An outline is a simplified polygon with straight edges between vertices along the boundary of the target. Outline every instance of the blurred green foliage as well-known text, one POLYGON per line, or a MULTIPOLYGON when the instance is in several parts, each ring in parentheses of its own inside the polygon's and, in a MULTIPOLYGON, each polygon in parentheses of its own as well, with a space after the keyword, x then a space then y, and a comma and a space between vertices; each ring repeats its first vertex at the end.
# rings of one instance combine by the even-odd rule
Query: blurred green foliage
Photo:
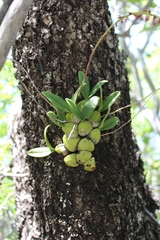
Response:
MULTIPOLYGON (((144 163, 144 173, 146 177, 146 180, 149 185, 151 190, 153 193, 153 197, 160 202, 160 153, 159 148, 160 136, 160 132, 154 130, 154 126, 156 125, 154 117, 156 113, 160 122, 160 108, 157 113, 155 108, 156 104, 153 94, 147 102, 145 99, 143 104, 132 104, 135 102, 145 97, 153 91, 144 73, 147 73, 154 88, 157 89, 160 87, 159 82, 159 65, 160 47, 158 39, 159 39, 159 24, 153 26, 151 17, 149 22, 145 22, 144 20, 136 22, 130 19, 126 22, 119 25, 114 29, 118 32, 120 41, 120 49, 124 48, 124 42, 125 42, 128 55, 126 66, 128 71, 128 75, 130 83, 132 103, 131 115, 132 117, 136 116, 132 121, 132 126, 139 146, 141 151, 141 156, 144 163), (145 72, 142 67, 140 59, 138 54, 139 50, 144 61, 146 69, 145 72), (142 91, 142 97, 137 95, 137 80, 139 80, 139 85, 142 91), (146 104, 142 110, 141 107, 146 101, 146 104), (135 77, 137 71, 139 79, 135 77), (131 59, 136 61, 131 63, 131 59)), ((160 16, 160 13, 158 5, 158 1, 154 0, 153 1, 121 0, 116 0, 116 9, 114 3, 111 6, 111 15, 115 21, 119 15, 122 16, 127 12, 138 11, 140 8, 144 10, 146 5, 148 10, 160 16)), ((160 104, 160 89, 156 92, 159 104, 160 104)), ((157 211, 158 220, 160 221, 160 211, 157 211)))
MULTIPOLYGON (((160 137, 159 133, 155 132, 150 123, 145 117, 141 111, 137 116, 133 119, 132 124, 136 137, 139 146, 141 150, 143 162, 144 162, 144 171, 146 178, 148 184, 149 184, 152 191, 158 201, 160 200, 160 156, 159 145, 160 137)), ((158 86, 159 88, 159 63, 160 49, 156 48, 152 53, 153 54, 146 54, 145 61, 146 59, 146 65, 153 80, 152 82, 157 90, 158 86)), ((141 74, 141 80, 143 83, 143 91, 145 96, 152 92, 151 91, 149 87, 145 84, 145 80, 143 74, 141 74)), ((154 106, 153 95, 146 104, 147 110, 148 108, 148 116, 150 113, 149 111, 154 111, 154 106)), ((133 105, 132 110, 132 118, 139 110, 139 108, 135 105, 133 105)), ((134 89, 134 81, 131 81, 131 89, 134 89)), ((159 100, 160 98, 160 90, 158 90, 157 93, 159 100)), ((157 215, 158 215, 158 219, 160 222, 160 213, 158 210, 157 215)), ((129 77, 130 81, 133 77, 130 72, 129 77)))
POLYGON ((12 103, 17 100, 18 97, 21 97, 17 87, 17 82, 14 76, 14 71, 11 60, 7 60, 4 65, 3 69, 0 73, 0 239, 14 240, 17 239, 16 220, 16 211, 14 195, 14 187, 13 180, 10 178, 2 176, 7 172, 11 171, 12 157, 10 147, 10 140, 8 134, 8 121, 9 111, 12 103))

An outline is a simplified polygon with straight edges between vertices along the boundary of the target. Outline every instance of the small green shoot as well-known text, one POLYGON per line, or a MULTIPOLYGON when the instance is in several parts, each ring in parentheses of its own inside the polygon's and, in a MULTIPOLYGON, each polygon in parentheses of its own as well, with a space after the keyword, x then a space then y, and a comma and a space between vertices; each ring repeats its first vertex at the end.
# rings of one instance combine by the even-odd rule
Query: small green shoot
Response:
POLYGON ((50 126, 51 125, 49 125, 45 127, 44 132, 44 138, 47 146, 52 152, 55 151, 55 150, 50 143, 47 136, 47 131, 50 126))

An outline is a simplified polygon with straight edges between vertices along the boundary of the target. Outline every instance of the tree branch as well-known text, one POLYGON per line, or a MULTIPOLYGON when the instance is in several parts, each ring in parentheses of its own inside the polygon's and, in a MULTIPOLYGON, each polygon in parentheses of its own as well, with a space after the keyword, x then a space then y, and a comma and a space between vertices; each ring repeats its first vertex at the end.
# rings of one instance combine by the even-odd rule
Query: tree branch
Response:
POLYGON ((149 86, 153 93, 155 107, 155 111, 157 115, 159 111, 159 101, 156 90, 152 81, 152 79, 151 79, 146 66, 145 62, 143 58, 142 53, 140 50, 138 50, 139 58, 142 69, 143 70, 144 76, 149 86))
POLYGON ((14 0, 5 0, 1 8, 0 9, 0 24, 1 24, 4 17, 9 7, 13 1, 14 0))
MULTIPOLYGON (((137 96, 136 101, 140 101, 142 98, 143 100, 143 94, 142 87, 140 81, 140 79, 138 71, 136 64, 136 60, 132 53, 130 52, 129 48, 126 43, 125 38, 124 40, 123 38, 121 43, 123 48, 129 57, 131 64, 131 70, 133 74, 134 77, 137 96)), ((142 103, 140 102, 140 106, 142 106, 142 103)), ((131 97, 132 99, 132 96, 131 97)))
POLYGON ((1 70, 5 61, 11 46, 12 46, 15 40, 17 32, 18 32, 29 9, 33 1, 34 0, 15 0, 17 1, 12 1, 12 2, 7 12, 4 17, 2 22, 0 26, 0 57, 1 55, 0 62, 0 70, 1 70))
POLYGON ((11 173, 5 172, 7 173, 0 173, 0 176, 5 177, 24 177, 29 176, 29 172, 23 173, 11 173))

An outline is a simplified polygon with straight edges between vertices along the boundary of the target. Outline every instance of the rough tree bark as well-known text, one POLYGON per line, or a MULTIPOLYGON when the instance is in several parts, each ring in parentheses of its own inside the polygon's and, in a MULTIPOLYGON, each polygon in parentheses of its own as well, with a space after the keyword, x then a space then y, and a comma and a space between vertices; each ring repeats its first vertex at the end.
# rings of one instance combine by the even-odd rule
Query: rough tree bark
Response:
MULTIPOLYGON (((14 164, 15 171, 29 171, 29 177, 15 179, 16 190, 16 198, 18 214, 19 239, 79 239, 98 240, 107 239, 111 240, 146 239, 158 239, 156 222, 149 216, 149 212, 154 215, 156 206, 145 183, 143 172, 143 166, 138 148, 135 141, 130 124, 129 124, 113 134, 104 136, 94 152, 98 168, 93 172, 86 172, 80 168, 69 168, 63 162, 63 158, 55 153, 45 159, 35 159, 22 154, 22 148, 20 142, 16 147, 17 151, 15 155, 14 164)), ((44 127, 50 123, 43 109, 47 111, 51 108, 41 97, 34 86, 40 91, 48 90, 63 97, 70 97, 77 87, 77 74, 78 70, 84 71, 93 47, 98 39, 111 24, 110 14, 106 0, 85 0, 81 1, 73 0, 38 0, 33 3, 15 43, 13 53, 17 70, 16 74, 22 94, 22 110, 21 117, 23 121, 19 120, 19 130, 15 133, 19 142, 22 137, 22 142, 27 150, 44 144, 43 135, 44 127)), ((118 40, 113 29, 109 35, 100 45, 92 61, 88 76, 92 86, 98 81, 104 79, 109 80, 104 89, 105 96, 116 90, 121 91, 121 96, 118 102, 114 105, 114 110, 130 104, 129 87, 125 66, 125 57, 118 49, 118 40)), ((51 124, 49 136, 53 146, 61 142, 62 133, 60 129, 51 124)), ((119 126, 130 120, 130 108, 117 112, 120 122, 119 126)))

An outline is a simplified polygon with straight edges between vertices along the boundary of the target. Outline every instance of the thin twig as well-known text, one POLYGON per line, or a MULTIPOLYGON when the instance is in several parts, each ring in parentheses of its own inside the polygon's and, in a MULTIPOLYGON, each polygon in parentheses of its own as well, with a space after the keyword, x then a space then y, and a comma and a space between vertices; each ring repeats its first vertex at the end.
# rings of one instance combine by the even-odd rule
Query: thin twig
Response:
POLYGON ((151 78, 147 70, 145 62, 142 56, 142 54, 141 50, 138 50, 139 59, 144 75, 145 78, 147 82, 153 93, 154 103, 155 101, 155 111, 157 114, 158 116, 159 108, 159 100, 157 95, 157 91, 156 93, 155 88, 151 78))
POLYGON ((10 173, 6 172, 8 173, 0 173, 0 176, 5 177, 25 177, 29 175, 29 172, 23 173, 10 173))
POLYGON ((10 192, 6 197, 0 206, 0 211, 3 209, 9 199, 14 193, 15 192, 10 192))
MULTIPOLYGON (((139 101, 137 101, 131 104, 127 105, 124 107, 122 107, 118 109, 113 112, 109 113, 111 114, 115 114, 115 113, 127 108, 132 106, 135 105, 140 104, 138 103, 142 102, 147 98, 152 96, 153 94, 153 92, 152 92, 145 97, 139 101)), ((160 88, 158 88, 154 91, 156 92, 160 90, 160 88)), ((147 99, 147 102, 145 104, 149 101, 147 99)))
POLYGON ((141 100, 142 98, 143 100, 143 93, 140 79, 136 64, 137 62, 134 55, 129 51, 129 47, 127 47, 127 45, 124 39, 122 41, 122 46, 129 57, 131 64, 131 68, 135 81, 135 85, 137 94, 141 100))
MULTIPOLYGON (((24 67, 15 60, 8 58, 7 59, 11 60, 17 64, 18 65, 17 68, 19 67, 20 68, 25 72, 33 86, 40 96, 53 108, 54 108, 52 104, 45 98, 35 85, 33 81, 24 67)), ((33 95, 31 94, 26 86, 23 82, 24 81, 19 81, 25 88, 29 94, 33 99, 36 103, 38 105, 39 105, 38 103, 35 99, 33 95)), ((45 111, 43 112, 47 113, 45 109, 41 106, 40 107, 45 111)))
MULTIPOLYGON (((145 102, 136 114, 129 120, 120 127, 113 131, 105 134, 100 135, 103 136, 104 136, 112 134, 116 132, 132 121, 139 113, 143 109, 146 104, 150 99, 153 93, 153 92, 147 96, 143 99, 141 100, 142 102, 145 98, 149 97, 146 102, 145 102)), ((128 105, 117 110, 111 113, 112 114, 117 112, 128 107, 130 107, 134 104, 129 104, 131 105, 128 105)), ((160 88, 159 88, 157 89, 156 90, 156 91, 160 90, 160 88)))
POLYGON ((144 209, 147 214, 158 226, 159 228, 160 226, 160 225, 156 218, 144 207, 144 209))

